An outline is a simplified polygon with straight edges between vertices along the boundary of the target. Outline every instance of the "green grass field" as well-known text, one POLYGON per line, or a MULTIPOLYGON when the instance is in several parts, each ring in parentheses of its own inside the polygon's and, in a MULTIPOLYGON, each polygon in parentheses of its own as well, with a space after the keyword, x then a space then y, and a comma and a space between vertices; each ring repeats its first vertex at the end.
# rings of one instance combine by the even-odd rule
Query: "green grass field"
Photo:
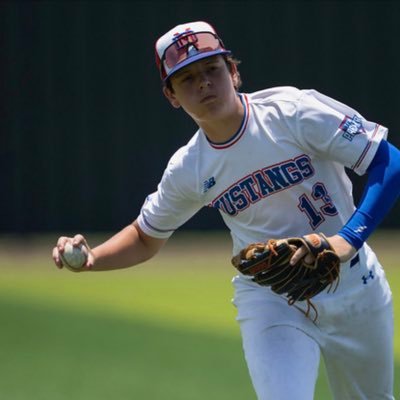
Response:
MULTIPOLYGON (((255 399, 243 358, 238 326, 235 321, 235 310, 230 301, 233 293, 230 281, 233 271, 229 263, 230 245, 228 235, 201 237, 184 233, 176 235, 158 257, 145 265, 126 270, 102 273, 73 274, 65 270, 59 271, 52 265, 50 253, 57 236, 18 241, 8 238, 0 238, 0 399, 15 400, 114 400, 127 399, 150 400, 224 400, 255 399), (212 248, 206 253, 201 251, 206 245, 212 248)), ((399 250, 396 245, 400 236, 384 243, 386 236, 382 232, 370 240, 384 265, 394 294, 396 330, 395 354, 396 358, 395 394, 400 394, 400 264, 398 260, 399 250)), ((331 399, 322 366, 314 399, 331 399)), ((101 239, 89 236, 94 245, 101 239)))

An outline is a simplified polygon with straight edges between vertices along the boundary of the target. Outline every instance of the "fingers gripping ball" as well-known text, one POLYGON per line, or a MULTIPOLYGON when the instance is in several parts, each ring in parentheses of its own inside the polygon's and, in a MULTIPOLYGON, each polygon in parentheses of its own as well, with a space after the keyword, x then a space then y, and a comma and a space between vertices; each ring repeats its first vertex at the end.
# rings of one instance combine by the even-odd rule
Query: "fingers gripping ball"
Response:
POLYGON ((82 269, 86 263, 88 252, 86 246, 82 245, 75 247, 70 243, 66 243, 64 247, 64 251, 60 255, 61 260, 64 266, 70 270, 75 272, 82 269))
POLYGON ((251 244, 232 259, 232 263, 242 274, 251 276, 253 281, 263 286, 269 286, 276 294, 283 294, 288 298, 288 302, 291 306, 298 301, 308 301, 307 316, 311 307, 316 311, 310 300, 329 286, 328 291, 334 287, 335 291, 339 282, 340 260, 324 235, 320 234, 313 234, 302 237, 298 237, 275 240, 270 240, 266 243, 257 243, 251 244), (314 264, 308 264, 302 259, 295 265, 290 265, 290 260, 297 249, 302 246, 315 258, 314 264))

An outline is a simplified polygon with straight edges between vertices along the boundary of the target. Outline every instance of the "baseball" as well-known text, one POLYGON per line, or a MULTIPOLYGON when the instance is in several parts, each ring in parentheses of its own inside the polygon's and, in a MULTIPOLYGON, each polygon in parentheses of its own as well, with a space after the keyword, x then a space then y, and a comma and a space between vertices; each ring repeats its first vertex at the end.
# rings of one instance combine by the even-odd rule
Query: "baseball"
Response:
POLYGON ((86 247, 82 245, 78 247, 74 247, 71 243, 66 243, 64 248, 64 252, 60 254, 60 257, 64 266, 68 267, 72 269, 80 269, 86 262, 88 251, 86 247))

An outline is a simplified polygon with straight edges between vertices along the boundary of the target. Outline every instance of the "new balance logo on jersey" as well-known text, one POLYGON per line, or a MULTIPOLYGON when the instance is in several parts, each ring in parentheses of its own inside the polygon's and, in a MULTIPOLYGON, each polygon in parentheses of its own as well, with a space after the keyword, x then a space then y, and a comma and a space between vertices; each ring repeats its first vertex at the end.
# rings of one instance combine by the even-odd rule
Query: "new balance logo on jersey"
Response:
POLYGON ((287 160, 279 164, 272 165, 256 171, 244 177, 235 183, 213 200, 209 206, 216 208, 227 214, 234 216, 248 208, 250 205, 276 193, 294 186, 313 176, 315 172, 310 159, 307 155, 302 155, 294 159, 287 160))
POLYGON ((213 177, 212 177, 205 181, 204 180, 203 187, 203 193, 205 193, 212 187, 216 184, 215 178, 213 177))
POLYGON ((342 136, 346 139, 350 141, 352 141, 354 137, 358 134, 364 133, 365 131, 362 124, 362 119, 356 115, 355 114, 352 118, 348 116, 346 116, 340 125, 339 128, 340 129, 344 132, 342 136))

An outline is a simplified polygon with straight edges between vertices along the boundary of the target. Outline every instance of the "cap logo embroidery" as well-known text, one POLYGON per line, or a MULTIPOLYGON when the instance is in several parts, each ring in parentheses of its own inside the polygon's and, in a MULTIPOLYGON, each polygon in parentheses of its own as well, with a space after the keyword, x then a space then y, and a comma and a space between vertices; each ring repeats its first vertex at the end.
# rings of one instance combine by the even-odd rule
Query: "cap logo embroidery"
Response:
POLYGON ((173 40, 178 50, 179 50, 189 45, 189 44, 193 44, 197 42, 199 40, 198 39, 195 33, 189 28, 188 28, 182 33, 178 33, 174 34, 173 40))

